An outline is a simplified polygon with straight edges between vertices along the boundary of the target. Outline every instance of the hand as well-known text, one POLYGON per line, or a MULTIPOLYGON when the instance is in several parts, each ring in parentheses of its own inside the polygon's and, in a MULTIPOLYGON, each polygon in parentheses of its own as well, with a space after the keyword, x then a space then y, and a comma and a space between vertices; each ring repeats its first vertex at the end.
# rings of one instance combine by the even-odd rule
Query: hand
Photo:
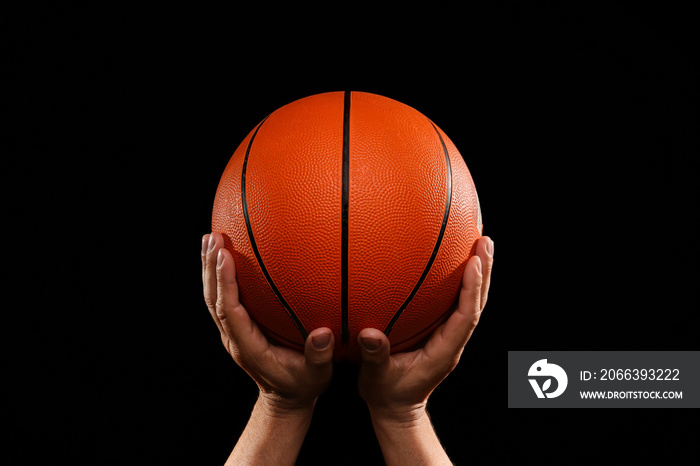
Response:
POLYGON ((332 331, 327 328, 316 329, 308 335, 303 353, 270 343, 240 303, 233 256, 224 247, 224 238, 219 232, 203 236, 201 254, 203 273, 204 297, 210 313, 220 331, 223 344, 238 365, 246 371, 257 384, 260 390, 260 396, 273 411, 287 412, 302 409, 312 409, 318 396, 326 389, 331 380, 334 339, 332 331))
POLYGON ((362 360, 359 378, 359 389, 361 397, 367 402, 374 422, 385 421, 410 425, 424 416, 427 400, 432 392, 456 366, 464 348, 478 322, 487 299, 493 260, 493 241, 486 236, 477 241, 475 255, 468 260, 464 273, 457 308, 444 324, 436 329, 424 347, 415 351, 390 355, 390 343, 384 333, 376 329, 363 329, 358 336, 362 360))

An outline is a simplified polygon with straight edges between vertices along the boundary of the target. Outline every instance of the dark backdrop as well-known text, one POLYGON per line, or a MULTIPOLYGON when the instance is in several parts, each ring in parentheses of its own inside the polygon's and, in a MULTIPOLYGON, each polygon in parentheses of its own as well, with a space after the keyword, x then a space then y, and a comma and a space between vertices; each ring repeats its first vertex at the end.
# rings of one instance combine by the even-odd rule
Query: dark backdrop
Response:
MULTIPOLYGON (((15 347, 20 392, 33 401, 23 405, 14 432, 27 462, 46 449, 45 440, 60 439, 51 454, 75 464, 222 464, 243 428, 256 397, 255 386, 225 352, 201 298, 199 251, 201 236, 209 231, 211 208, 220 173, 242 139, 265 116, 282 105, 313 93, 348 89, 378 93, 413 106, 437 123, 457 145, 472 172, 482 203, 485 233, 496 241, 496 259, 489 305, 457 368, 435 392, 428 406, 437 431, 453 461, 465 465, 474 455, 494 462, 515 461, 551 435, 568 451, 592 454, 607 443, 621 459, 644 453, 624 446, 621 436, 668 445, 671 454, 680 452, 691 436, 662 414, 627 410, 610 423, 601 412, 509 412, 506 407, 506 354, 508 350, 697 350, 697 185, 698 66, 688 11, 666 7, 663 11, 619 2, 492 2, 449 11, 433 4, 385 8, 351 5, 323 10, 294 6, 217 10, 206 7, 37 7, 9 17, 15 28, 5 32, 10 96, 18 99, 5 130, 14 138, 6 176, 16 187, 7 207, 19 231, 7 244, 22 257, 8 286, 20 291, 26 303, 20 326, 30 331, 15 347), (595 437, 584 425, 595 425, 595 437)), ((320 400, 298 464, 381 464, 381 456, 364 406, 356 392, 353 366, 339 366, 330 390, 320 400)))

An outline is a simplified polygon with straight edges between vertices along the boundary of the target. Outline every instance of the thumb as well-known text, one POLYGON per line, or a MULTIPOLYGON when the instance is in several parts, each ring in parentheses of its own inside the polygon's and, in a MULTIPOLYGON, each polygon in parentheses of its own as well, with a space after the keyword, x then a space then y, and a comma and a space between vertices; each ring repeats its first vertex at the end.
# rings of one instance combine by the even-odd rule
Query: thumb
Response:
POLYGON ((384 333, 379 330, 371 328, 368 328, 361 331, 358 336, 358 340, 363 369, 373 371, 378 371, 383 372, 389 363, 390 353, 390 342, 384 333))
POLYGON ((314 330, 308 335, 305 344, 304 354, 306 363, 313 370, 323 370, 330 366, 332 362, 334 343, 334 336, 332 332, 329 328, 322 327, 314 330))

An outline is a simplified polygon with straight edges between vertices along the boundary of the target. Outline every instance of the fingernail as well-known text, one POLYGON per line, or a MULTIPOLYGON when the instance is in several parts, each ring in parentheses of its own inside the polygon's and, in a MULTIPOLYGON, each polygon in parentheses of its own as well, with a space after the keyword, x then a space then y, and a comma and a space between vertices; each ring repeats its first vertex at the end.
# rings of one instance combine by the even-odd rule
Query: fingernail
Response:
POLYGON ((207 253, 206 252, 208 247, 208 239, 206 235, 202 238, 201 254, 203 255, 207 253))
POLYGON ((381 344, 381 340, 379 339, 367 337, 362 337, 360 340, 364 348, 368 351, 374 351, 378 350, 381 344))
POLYGON ((331 333, 324 333, 320 335, 315 335, 311 338, 311 342, 315 349, 320 350, 327 348, 330 342, 331 337, 331 333))
POLYGON ((494 251, 494 242, 491 240, 489 240, 487 244, 486 249, 487 252, 490 257, 493 257, 494 251))
POLYGON ((476 261, 477 269, 480 275, 482 272, 482 266, 480 258, 477 256, 476 255, 477 259, 476 261))
POLYGON ((209 240, 208 247, 208 251, 210 251, 210 252, 215 248, 216 244, 216 240, 214 236, 212 235, 211 235, 209 240))
POLYGON ((222 265, 224 261, 224 259, 223 250, 219 250, 217 258, 217 268, 220 268, 222 265))

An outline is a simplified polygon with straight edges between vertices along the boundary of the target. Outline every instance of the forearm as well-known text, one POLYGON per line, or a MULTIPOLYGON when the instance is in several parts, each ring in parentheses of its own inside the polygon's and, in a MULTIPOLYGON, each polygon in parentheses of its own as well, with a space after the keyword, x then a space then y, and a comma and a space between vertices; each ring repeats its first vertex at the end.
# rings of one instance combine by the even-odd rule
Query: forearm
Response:
POLYGON ((372 413, 372 422, 387 466, 399 465, 403 466, 424 465, 452 465, 435 432, 425 409, 421 409, 414 418, 409 421, 404 421, 389 420, 372 413))
POLYGON ((276 408, 262 397, 259 397, 255 405, 247 425, 227 461, 225 466, 238 465, 294 465, 305 436, 310 424, 313 411, 313 405, 307 409, 285 410, 276 408))

